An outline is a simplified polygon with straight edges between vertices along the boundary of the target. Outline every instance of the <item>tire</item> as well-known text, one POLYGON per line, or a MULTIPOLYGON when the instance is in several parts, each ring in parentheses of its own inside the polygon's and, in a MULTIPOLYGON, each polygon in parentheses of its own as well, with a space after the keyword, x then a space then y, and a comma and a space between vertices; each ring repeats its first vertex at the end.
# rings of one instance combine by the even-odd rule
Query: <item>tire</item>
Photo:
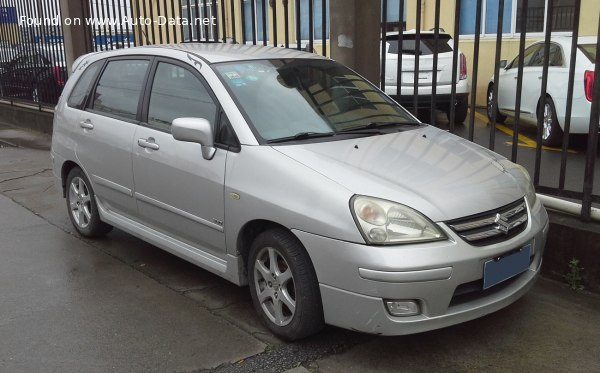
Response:
POLYGON ((277 336, 288 341, 296 340, 310 336, 320 331, 324 326, 324 320, 321 297, 318 282, 314 268, 308 255, 299 240, 288 231, 277 228, 260 233, 251 245, 248 262, 249 285, 254 308, 268 328, 277 336))
MULTIPOLYGON (((492 117, 493 111, 493 84, 490 84, 488 88, 487 95, 487 102, 486 109, 487 107, 486 113, 488 118, 490 122, 491 123, 493 119, 492 117)), ((506 121, 507 117, 503 115, 497 110, 496 111, 496 123, 503 123, 506 121)))
POLYGON ((556 114, 555 106, 551 98, 547 97, 544 101, 546 101, 541 106, 538 114, 541 118, 543 128, 542 129, 542 144, 545 146, 554 147, 558 147, 562 145, 563 135, 563 131, 559 124, 556 114))
MULTIPOLYGON (((466 120, 468 113, 468 95, 463 97, 457 97, 455 105, 455 124, 462 124, 466 120)), ((450 107, 446 113, 448 120, 450 120, 451 113, 450 107)))
POLYGON ((103 236, 111 230, 113 227, 101 221, 99 215, 94 192, 89 181, 80 168, 75 167, 68 174, 66 185, 66 197, 67 207, 70 219, 74 227, 82 236, 91 238, 103 236))

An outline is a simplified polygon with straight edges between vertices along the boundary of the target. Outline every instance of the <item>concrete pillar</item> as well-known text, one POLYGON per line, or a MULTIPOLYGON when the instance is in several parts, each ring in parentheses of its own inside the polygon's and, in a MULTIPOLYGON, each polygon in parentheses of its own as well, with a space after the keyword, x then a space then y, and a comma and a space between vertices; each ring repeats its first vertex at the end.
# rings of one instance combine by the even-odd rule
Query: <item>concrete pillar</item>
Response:
POLYGON ((90 27, 86 25, 85 19, 89 17, 88 7, 84 6, 88 2, 67 0, 60 0, 60 5, 63 21, 64 44, 66 61, 69 74, 72 68, 73 62, 80 56, 92 51, 92 40, 90 27), (81 25, 72 25, 68 26, 64 25, 64 18, 76 19, 77 18, 81 19, 81 25))
POLYGON ((330 0, 330 24, 331 58, 350 67, 378 86, 380 82, 380 63, 381 55, 380 51, 381 23, 381 0, 330 0))

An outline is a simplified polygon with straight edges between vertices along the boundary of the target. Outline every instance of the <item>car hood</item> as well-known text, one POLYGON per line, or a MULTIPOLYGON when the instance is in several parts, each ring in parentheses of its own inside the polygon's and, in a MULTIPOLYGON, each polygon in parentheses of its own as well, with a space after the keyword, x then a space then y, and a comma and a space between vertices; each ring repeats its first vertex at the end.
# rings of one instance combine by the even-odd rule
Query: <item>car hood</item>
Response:
POLYGON ((468 141, 431 126, 426 126, 417 129, 382 135, 345 140, 296 145, 279 145, 272 148, 343 186, 355 194, 377 197, 400 203, 412 207, 435 221, 444 221, 476 214, 506 205, 524 196, 527 190, 523 178, 513 171, 504 157, 468 141))

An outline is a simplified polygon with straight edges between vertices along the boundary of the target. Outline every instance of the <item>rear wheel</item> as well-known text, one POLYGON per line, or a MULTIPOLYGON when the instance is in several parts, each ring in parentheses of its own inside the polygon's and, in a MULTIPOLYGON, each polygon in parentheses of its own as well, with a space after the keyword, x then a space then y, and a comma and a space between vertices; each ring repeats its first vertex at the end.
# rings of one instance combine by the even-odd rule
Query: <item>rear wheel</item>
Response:
MULTIPOLYGON (((487 111, 486 109, 487 116, 490 122, 491 123, 493 119, 493 93, 494 87, 492 83, 488 88, 487 97, 487 111)), ((496 123, 504 123, 507 117, 503 115, 496 109, 496 123)))
POLYGON ((542 122, 542 145, 547 146, 556 147, 562 145, 563 133, 562 129, 560 126, 557 119, 555 107, 551 98, 547 96, 543 105, 540 109, 539 112, 542 122))
POLYGON ((96 237, 104 235, 109 232, 113 227, 101 221, 99 215, 94 192, 89 181, 80 168, 75 167, 68 174, 66 185, 68 189, 66 193, 66 200, 70 219, 73 225, 82 236, 89 237, 96 237))
MULTIPOLYGON (((456 97, 455 108, 455 123, 457 124, 464 123, 467 117, 468 113, 468 95, 463 97, 456 97)), ((449 108, 446 113, 448 120, 450 120, 451 113, 449 108)))
POLYGON ((273 229, 261 233, 254 241, 250 250, 248 267, 250 290, 254 307, 268 328, 276 335, 286 340, 295 340, 315 334, 323 328, 324 322, 320 292, 316 275, 310 259, 303 246, 294 235, 283 229, 273 229))

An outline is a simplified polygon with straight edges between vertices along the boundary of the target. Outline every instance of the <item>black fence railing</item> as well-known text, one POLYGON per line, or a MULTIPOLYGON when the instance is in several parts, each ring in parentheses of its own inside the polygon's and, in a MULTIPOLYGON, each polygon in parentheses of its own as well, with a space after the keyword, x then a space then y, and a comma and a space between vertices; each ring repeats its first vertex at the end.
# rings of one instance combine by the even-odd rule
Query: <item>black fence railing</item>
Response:
MULTIPOLYGON (((448 130, 503 154, 513 161, 527 165, 538 192, 582 202, 581 217, 589 221, 592 206, 600 203, 600 197, 597 168, 600 88, 598 42, 599 29, 595 38, 579 39, 581 0, 572 0, 570 5, 555 6, 555 1, 549 0, 543 8, 529 6, 529 1, 493 0, 475 0, 475 5, 473 30, 482 30, 483 5, 497 4, 494 59, 486 56, 486 63, 494 66, 492 77, 481 77, 480 32, 474 32, 474 37, 467 42, 473 46, 473 65, 470 80, 470 112, 466 121, 462 124, 461 92, 457 92, 462 77, 464 58, 458 47, 468 43, 461 43, 461 18, 467 14, 460 9, 463 1, 457 0, 454 17, 455 26, 451 35, 440 36, 440 0, 435 1, 436 10, 433 22, 433 32, 421 31, 420 23, 423 18, 421 0, 414 0, 416 32, 404 32, 404 37, 392 35, 392 42, 398 44, 394 58, 397 62, 396 87, 386 88, 386 82, 395 80, 388 78, 390 54, 382 47, 382 88, 404 103, 416 114, 423 105, 418 102, 423 99, 429 102, 431 115, 427 120, 436 126, 436 109, 446 110, 449 121, 447 125, 448 130), (507 67, 501 59, 503 45, 506 41, 505 10, 507 6, 518 6, 515 28, 519 42, 519 54, 507 67), (477 92, 482 78, 489 80, 486 103, 487 127, 477 128, 477 92), (451 70, 449 107, 438 101, 442 84, 440 62, 443 58, 451 70), (529 148, 519 151, 522 132, 527 129, 526 122, 533 122, 535 130, 534 155, 529 148), (586 144, 574 154, 570 148, 570 140, 573 134, 587 137, 586 144), (508 130, 512 134, 510 147, 499 148, 498 129, 508 130), (543 41, 531 46, 526 45, 527 32, 543 32, 543 41), (422 52, 428 43, 434 45, 428 56, 422 52), (449 37, 453 38, 451 58, 447 49, 449 37), (556 30, 570 33, 560 37, 552 33, 556 30), (407 43, 407 35, 410 50, 407 54, 402 43, 407 43), (562 71, 568 71, 568 83, 564 84, 565 78, 562 71), (512 116, 510 125, 501 123, 507 120, 506 116, 512 116), (483 140, 480 132, 487 133, 488 141, 483 140), (404 82, 406 72, 413 77, 404 82), (426 60, 429 67, 420 68, 426 60), (561 147, 552 149, 543 144, 561 147)), ((388 0, 383 0, 382 29, 387 30, 386 12, 388 0)), ((406 0, 399 0, 400 13, 404 10, 406 0)), ((382 32, 382 46, 390 35, 382 32)), ((486 37, 491 32, 486 28, 486 37)))
POLYGON ((39 1, 33 2, 29 0, 2 0, 0 10, 0 99, 14 103, 32 103, 40 108, 53 106, 58 99, 67 78, 66 61, 63 43, 63 32, 60 26, 61 14, 58 0, 39 1))

